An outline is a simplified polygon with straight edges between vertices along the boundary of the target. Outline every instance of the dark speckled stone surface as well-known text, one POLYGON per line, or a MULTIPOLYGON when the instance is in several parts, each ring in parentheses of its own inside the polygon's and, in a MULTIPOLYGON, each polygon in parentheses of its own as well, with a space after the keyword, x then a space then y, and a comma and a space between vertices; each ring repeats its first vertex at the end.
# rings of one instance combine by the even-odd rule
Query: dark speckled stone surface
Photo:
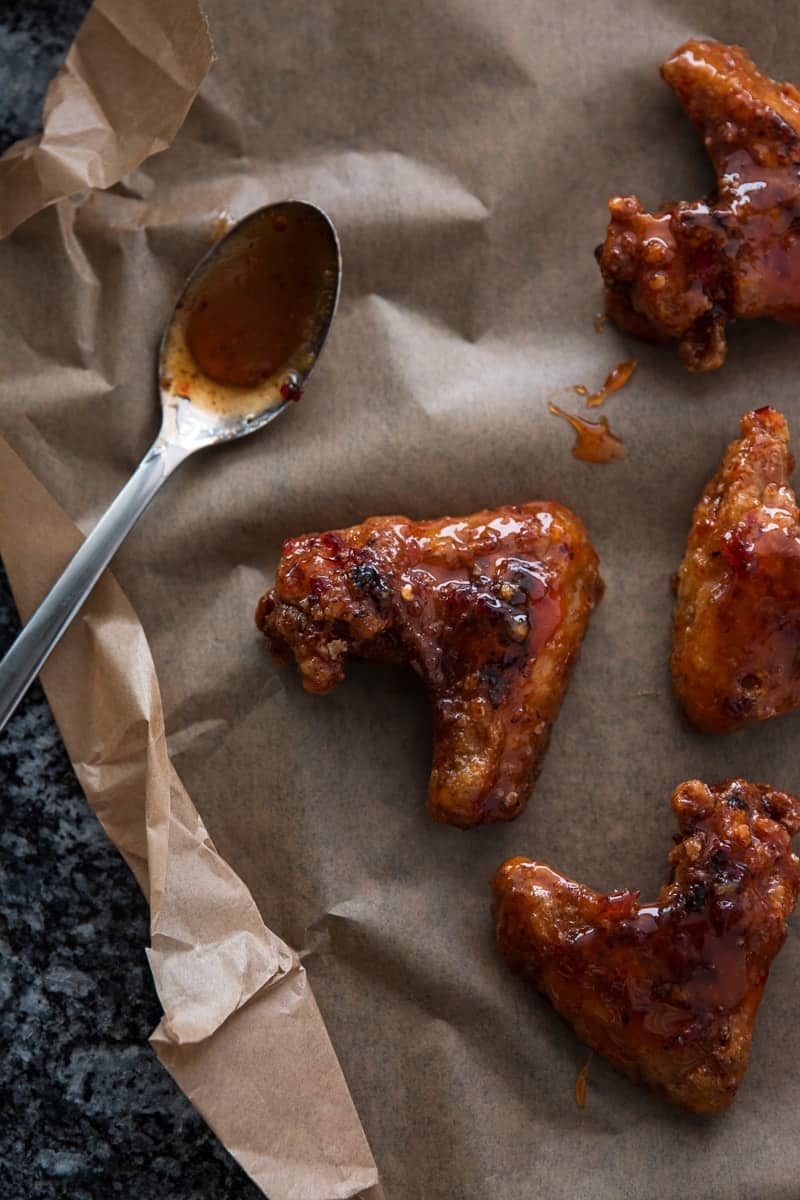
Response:
MULTIPOLYGON (((0 740, 0 1200, 37 1200, 151 1196, 164 1200, 254 1200, 261 1195, 225 1151, 159 1065, 146 1040, 160 1014, 144 952, 148 936, 148 910, 136 884, 89 809, 75 779, 40 688, 33 688, 0 740)), ((1 0, 0 5, 0 149, 37 129, 43 92, 87 8, 85 0, 1 0)), ((0 653, 10 643, 19 625, 4 575, 0 571, 0 653)))

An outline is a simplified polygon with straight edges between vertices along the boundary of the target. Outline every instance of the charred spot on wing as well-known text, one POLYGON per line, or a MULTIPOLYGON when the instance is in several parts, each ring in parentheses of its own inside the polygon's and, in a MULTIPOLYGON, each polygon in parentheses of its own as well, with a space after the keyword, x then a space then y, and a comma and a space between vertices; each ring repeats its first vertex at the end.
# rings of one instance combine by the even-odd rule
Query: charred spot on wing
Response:
POLYGON ((729 807, 745 811, 749 811, 749 805, 743 796, 740 787, 732 787, 726 799, 726 803, 729 807))
POLYGON ((711 853, 708 859, 708 863, 710 868, 715 875, 721 874, 727 869, 729 861, 729 853, 726 847, 720 846, 711 853))
POLYGON ((727 696, 724 700, 722 707, 723 711, 730 716, 736 719, 742 719, 747 717, 755 707, 756 701, 755 696, 744 694, 740 692, 735 695, 727 696))
POLYGON ((775 804, 770 793, 762 794, 761 800, 764 811, 769 818, 780 823, 782 815, 780 805, 775 804))
POLYGON ((510 583, 516 591, 522 592, 523 597, 528 597, 534 601, 539 599, 545 594, 546 586, 542 578, 525 563, 518 559, 512 557, 508 561, 506 576, 506 582, 510 583))
POLYGON ((508 683, 507 674, 503 667, 495 663, 488 663, 483 668, 481 674, 491 704, 496 708, 502 704, 508 691, 508 683))
POLYGON ((360 590, 365 592, 378 602, 385 598, 389 592, 389 585, 375 566, 369 563, 359 563, 350 570, 350 579, 354 586, 360 590))
POLYGON ((731 861, 728 847, 720 846, 712 852, 708 860, 709 869, 713 879, 713 892, 718 901, 727 901, 741 890, 746 872, 746 866, 739 861, 731 861))
POLYGON ((700 912, 705 906, 710 890, 709 885, 702 882, 698 882, 691 885, 684 898, 684 904, 687 911, 692 912, 700 912))

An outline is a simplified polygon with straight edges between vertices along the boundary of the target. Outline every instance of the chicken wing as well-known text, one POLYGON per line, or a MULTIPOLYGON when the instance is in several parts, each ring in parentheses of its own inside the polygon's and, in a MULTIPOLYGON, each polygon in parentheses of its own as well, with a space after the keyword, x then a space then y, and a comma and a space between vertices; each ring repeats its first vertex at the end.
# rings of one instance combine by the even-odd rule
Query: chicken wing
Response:
POLYGON ((596 555, 580 520, 563 506, 545 501, 481 512, 465 518, 413 522, 402 516, 375 517, 348 529, 290 539, 284 544, 275 587, 260 600, 255 619, 279 660, 296 659, 306 690, 325 693, 342 679, 347 655, 413 666, 425 681, 434 712, 434 749, 428 809, 435 820, 464 827, 513 818, 522 810, 543 756, 592 609, 601 592, 596 555))
POLYGON ((769 406, 746 414, 741 421, 742 438, 730 445, 718 474, 708 483, 694 514, 686 552, 679 571, 671 663, 674 688, 692 724, 706 732, 723 732, 788 711, 800 704, 800 514, 788 479, 795 463, 788 447, 788 429, 784 417, 769 406))
POLYGON ((705 41, 688 41, 661 68, 662 76, 675 92, 701 135, 717 175, 717 191, 704 202, 681 202, 649 214, 634 196, 617 196, 609 202, 611 218, 604 243, 597 253, 606 288, 606 310, 619 327, 648 340, 663 341, 678 340, 680 356, 691 371, 719 368, 726 356, 726 324, 731 319, 768 316, 791 322, 800 321, 800 91, 791 84, 778 84, 760 73, 743 48, 705 41))
POLYGON ((645 1083, 663 1098, 699 1113, 720 1112, 731 1105, 748 1064, 753 1028, 772 960, 781 948, 800 887, 800 865, 789 840, 800 828, 800 800, 766 786, 735 780, 713 788, 693 779, 676 788, 671 802, 682 836, 669 855, 671 874, 654 904, 639 905, 637 892, 623 891, 604 896, 531 860, 516 858, 504 863, 494 879, 494 911, 500 948, 512 969, 529 977, 585 1042, 635 1082, 645 1083))

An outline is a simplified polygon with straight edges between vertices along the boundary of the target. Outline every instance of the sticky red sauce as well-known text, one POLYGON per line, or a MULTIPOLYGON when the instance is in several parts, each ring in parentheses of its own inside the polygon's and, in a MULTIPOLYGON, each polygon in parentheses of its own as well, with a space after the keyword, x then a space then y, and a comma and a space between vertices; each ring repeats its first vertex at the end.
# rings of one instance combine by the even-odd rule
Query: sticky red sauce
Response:
POLYGON ((675 91, 701 136, 717 177, 717 188, 703 200, 677 203, 657 214, 647 214, 634 196, 615 196, 609 203, 611 221, 598 257, 605 282, 607 312, 621 328, 650 341, 678 340, 680 356, 691 371, 719 368, 726 358, 726 325, 729 320, 769 316, 796 324, 800 319, 800 186, 798 143, 800 112, 793 86, 776 82, 761 74, 742 47, 691 40, 661 66, 662 77, 675 91))
POLYGON ((330 242, 321 223, 300 211, 288 216, 280 212, 269 211, 248 226, 246 236, 233 235, 228 253, 221 249, 219 259, 212 263, 187 300, 186 346, 201 372, 210 379, 227 387, 254 388, 284 368, 297 347, 310 340, 320 301, 320 283, 330 259, 330 242))
POLYGON ((735 778, 716 788, 691 780, 675 789, 671 806, 681 829, 669 856, 670 874, 654 903, 641 905, 634 890, 600 894, 532 860, 517 857, 502 865, 494 881, 496 926, 499 945, 511 968, 529 975, 588 1045, 635 1081, 648 1083, 659 1094, 696 1112, 719 1112, 729 1107, 746 1069, 753 1025, 772 961, 786 939, 786 923, 800 893, 800 865, 790 842, 800 826, 800 799, 764 786, 735 778))
POLYGON ((553 401, 560 397, 576 395, 585 399, 587 407, 597 407, 603 404, 610 395, 618 391, 628 383, 637 365, 636 360, 629 360, 618 364, 609 371, 601 388, 593 393, 586 386, 581 384, 558 389, 550 394, 547 401, 553 401))
POLYGON ((547 406, 550 412, 568 422, 576 432, 576 441, 572 448, 572 455, 581 461, 598 464, 607 464, 625 458, 625 447, 621 439, 611 431, 608 420, 604 417, 598 422, 592 422, 566 412, 550 401, 547 406))
POLYGON ((597 392, 591 394, 587 399, 587 407, 598 407, 604 403, 608 396, 618 391, 628 383, 637 365, 636 360, 628 360, 617 365, 609 372, 603 385, 597 392))
POLYGON ((284 400, 297 401, 301 398, 303 390, 301 384, 296 381, 290 379, 283 382, 279 388, 279 393, 284 400))

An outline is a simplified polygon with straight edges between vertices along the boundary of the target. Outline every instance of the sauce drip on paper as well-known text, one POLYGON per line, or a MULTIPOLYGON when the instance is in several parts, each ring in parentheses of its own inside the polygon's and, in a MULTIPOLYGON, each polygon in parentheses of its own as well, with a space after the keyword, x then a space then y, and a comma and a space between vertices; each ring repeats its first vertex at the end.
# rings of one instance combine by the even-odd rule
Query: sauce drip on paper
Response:
POLYGON ((559 390, 552 395, 572 394, 585 398, 587 407, 598 407, 604 403, 608 396, 619 390, 628 383, 637 365, 636 360, 629 360, 618 364, 610 370, 601 388, 591 394, 585 385, 576 385, 559 390))
MULTIPOLYGON (((620 363, 609 372, 601 389, 587 397, 587 407, 596 407, 603 404, 609 395, 621 389, 630 379, 636 366, 636 360, 631 360, 620 363)), ((584 390, 580 394, 586 394, 584 390)))
POLYGON ((575 458, 585 462, 604 464, 619 460, 625 456, 624 442, 611 431, 608 420, 604 417, 598 422, 592 422, 566 412, 553 403, 548 402, 549 411, 567 421, 576 432, 576 440, 571 452, 575 458))
MULTIPOLYGON (((548 402, 549 411, 567 421, 575 430, 577 437, 572 450, 573 456, 582 461, 604 464, 619 460, 625 456, 624 444, 620 438, 611 431, 608 420, 602 417, 599 422, 592 422, 566 412, 553 402, 552 397, 548 402)), ((637 365, 636 360, 628 360, 617 365, 610 370, 602 386, 598 391, 591 393, 585 385, 578 385, 553 393, 553 397, 566 393, 580 396, 586 399, 586 406, 590 408, 601 406, 610 395, 624 387, 630 379, 637 365)))

